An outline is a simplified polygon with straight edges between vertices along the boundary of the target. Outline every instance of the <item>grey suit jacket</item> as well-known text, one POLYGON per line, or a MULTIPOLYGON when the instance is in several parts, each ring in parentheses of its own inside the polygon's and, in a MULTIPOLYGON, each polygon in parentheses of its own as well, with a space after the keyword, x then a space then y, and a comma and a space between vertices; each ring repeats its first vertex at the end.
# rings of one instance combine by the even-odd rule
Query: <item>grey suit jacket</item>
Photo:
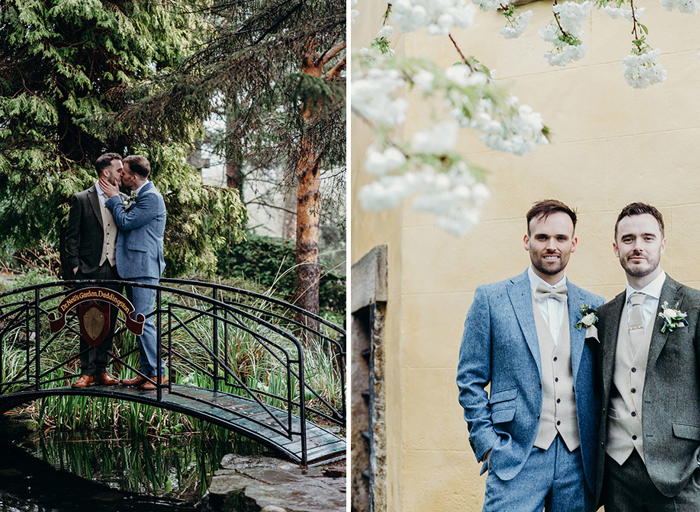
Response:
MULTIPOLYGON (((530 282, 527 271, 515 278, 478 287, 471 307, 467 315, 460 351, 457 378, 459 397, 470 434, 470 443, 478 461, 484 460, 486 453, 491 449, 490 468, 501 480, 511 480, 517 476, 530 454, 538 432, 542 407, 541 358, 532 305, 530 282), (490 397, 485 388, 490 383, 490 397)), ((600 400, 594 386, 595 339, 585 340, 585 329, 579 330, 573 326, 581 319, 580 308, 584 303, 596 307, 604 302, 603 298, 581 289, 567 280, 567 293, 571 346, 571 357, 579 431, 585 478, 591 493, 595 488, 595 468, 596 438, 600 400)))
MULTIPOLYGON (((659 312, 664 302, 686 313, 689 325, 661 333, 664 320, 656 314, 648 357, 643 397, 642 423, 645 463, 651 479, 662 494, 669 497, 677 495, 687 483, 694 471, 699 468, 698 457, 700 453, 700 332, 698 328, 698 319, 700 312, 700 291, 682 285, 667 276, 659 299, 659 312)), ((605 444, 607 437, 607 409, 609 403, 619 327, 625 296, 623 292, 598 310, 599 316, 598 330, 601 343, 598 359, 603 394, 598 449, 596 499, 600 499, 604 480, 605 444)))
POLYGON ((95 185, 72 196, 65 243, 67 266, 71 270, 78 266, 82 273, 88 276, 99 268, 103 245, 103 223, 100 204, 95 185))

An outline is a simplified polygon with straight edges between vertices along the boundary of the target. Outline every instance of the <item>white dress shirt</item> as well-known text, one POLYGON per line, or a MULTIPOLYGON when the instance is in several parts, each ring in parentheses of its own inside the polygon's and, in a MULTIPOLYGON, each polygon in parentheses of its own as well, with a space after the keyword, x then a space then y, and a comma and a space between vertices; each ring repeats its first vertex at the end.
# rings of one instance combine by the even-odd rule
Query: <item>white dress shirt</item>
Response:
MULTIPOLYGON (((535 299, 541 313, 553 337, 555 344, 557 343, 562 325, 564 314, 566 310, 566 303, 557 300, 553 298, 549 298, 540 302, 535 299)), ((532 294, 535 295, 535 291, 539 283, 543 283, 549 290, 566 283, 566 275, 555 285, 551 285, 535 274, 530 266, 528 270, 532 294)))
MULTIPOLYGON (((642 305, 642 316, 644 324, 644 332, 650 324, 653 325, 656 312, 658 308, 661 291, 666 278, 666 273, 662 270, 659 276, 641 290, 636 290, 629 285, 629 282, 626 287, 626 300, 628 300, 631 294, 636 292, 640 292, 646 295, 645 300, 642 305)), ((629 323, 629 315, 632 308, 628 306, 627 310, 629 323)))

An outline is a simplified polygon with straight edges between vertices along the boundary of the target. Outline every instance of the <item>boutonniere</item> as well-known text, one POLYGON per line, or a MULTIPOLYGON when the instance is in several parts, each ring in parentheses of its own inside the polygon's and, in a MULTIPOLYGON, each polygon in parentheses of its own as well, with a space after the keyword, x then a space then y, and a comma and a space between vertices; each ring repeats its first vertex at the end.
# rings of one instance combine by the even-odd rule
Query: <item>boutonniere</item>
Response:
POLYGON ((664 334, 667 328, 671 333, 674 329, 688 325, 688 321, 686 319, 687 313, 683 312, 678 309, 679 304, 677 302, 674 308, 670 308, 666 300, 661 307, 662 311, 658 315, 665 320, 661 330, 664 334))
POLYGON ((574 325, 579 331, 584 327, 587 329, 595 325, 599 318, 596 316, 597 310, 591 306, 584 303, 580 308, 580 313, 581 317, 579 321, 574 325))
POLYGON ((129 210, 129 209, 135 202, 139 195, 133 192, 125 199, 121 199, 124 205, 125 210, 129 210))

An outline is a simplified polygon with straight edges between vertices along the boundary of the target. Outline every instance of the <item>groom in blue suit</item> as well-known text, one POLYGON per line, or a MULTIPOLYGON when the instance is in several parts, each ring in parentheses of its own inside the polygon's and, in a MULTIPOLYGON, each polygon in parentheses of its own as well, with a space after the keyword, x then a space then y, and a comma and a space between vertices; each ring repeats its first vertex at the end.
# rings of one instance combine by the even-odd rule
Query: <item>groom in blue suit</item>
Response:
POLYGON ((524 237, 524 247, 529 252, 531 265, 523 274, 511 279, 478 287, 466 320, 460 351, 457 379, 460 400, 469 431, 470 443, 478 461, 484 461, 482 472, 488 470, 483 512, 517 511, 522 512, 590 512, 595 510, 596 433, 600 406, 599 391, 594 388, 595 341, 585 335, 594 330, 595 315, 586 315, 584 305, 595 308, 604 303, 604 299, 575 286, 566 279, 565 268, 578 243, 575 237, 576 213, 560 201, 547 200, 535 204, 527 214, 527 233, 524 237))
MULTIPOLYGON (((100 179, 100 185, 109 199, 105 202, 105 207, 111 211, 119 231, 116 252, 116 267, 120 277, 138 283, 157 285, 165 267, 163 255, 163 240, 166 217, 166 210, 163 197, 148 179, 150 172, 150 164, 145 157, 138 155, 131 155, 122 160, 121 183, 132 191, 129 203, 125 206, 119 197, 117 187, 104 180, 100 179)), ((165 384, 167 380, 165 362, 157 359, 157 332, 153 318, 147 318, 142 335, 137 337, 140 354, 141 372, 152 380, 140 375, 120 381, 124 385, 139 386, 143 389, 156 389, 155 383, 165 384)), ((135 315, 139 313, 147 316, 153 312, 156 295, 155 289, 139 287, 127 287, 127 294, 135 309, 135 315)))

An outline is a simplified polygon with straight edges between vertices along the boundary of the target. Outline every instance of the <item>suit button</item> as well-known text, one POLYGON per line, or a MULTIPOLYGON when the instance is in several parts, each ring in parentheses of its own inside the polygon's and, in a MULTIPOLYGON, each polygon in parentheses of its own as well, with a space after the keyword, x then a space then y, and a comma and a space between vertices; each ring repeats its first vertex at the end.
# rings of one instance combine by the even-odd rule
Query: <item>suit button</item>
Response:
POLYGON ((558 382, 559 381, 558 376, 556 379, 555 377, 555 382, 558 382))
POLYGON ((636 388, 631 388, 631 393, 636 393, 636 388))
POLYGON ((634 418, 637 414, 635 411, 632 411, 631 414, 634 418))
POLYGON ((557 425, 561 425, 561 421, 557 421, 557 425))
POLYGON ((555 356, 553 359, 554 362, 555 360, 555 362, 559 359, 555 356))
POLYGON ((636 440, 637 438, 636 434, 635 436, 634 434, 632 437, 632 440, 636 440))
POLYGON ((636 368, 634 367, 632 367, 631 370, 633 373, 636 372, 636 368))
POLYGON ((557 401, 555 402, 560 403, 561 401, 561 399, 557 399, 557 401))

